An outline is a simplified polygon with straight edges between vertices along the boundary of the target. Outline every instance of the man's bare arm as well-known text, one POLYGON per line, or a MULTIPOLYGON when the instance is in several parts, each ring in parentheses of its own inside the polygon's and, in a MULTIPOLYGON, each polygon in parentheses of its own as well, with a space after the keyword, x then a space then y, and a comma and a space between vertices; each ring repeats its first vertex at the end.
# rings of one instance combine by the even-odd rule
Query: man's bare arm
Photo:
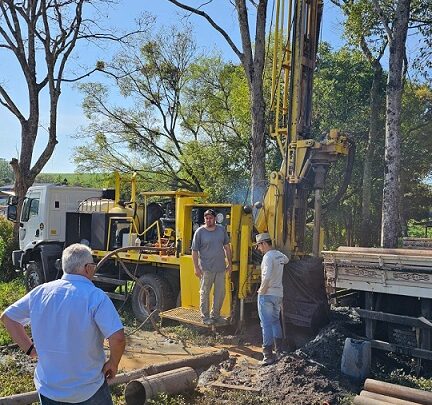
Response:
MULTIPOLYGON (((24 327, 20 323, 13 320, 4 313, 1 313, 0 319, 15 343, 17 343, 20 348, 25 352, 27 352, 33 343, 29 336, 27 334, 24 327)), ((30 354, 31 357, 36 357, 37 355, 36 351, 37 350, 33 349, 30 354)))
POLYGON ((108 361, 105 363, 102 371, 107 379, 113 379, 117 373, 118 369, 118 365, 122 356, 124 352, 126 343, 124 331, 125 330, 121 329, 110 336, 108 339, 110 350, 110 355, 108 361))
POLYGON ((198 251, 194 250, 192 250, 192 256, 194 267, 194 272, 197 277, 201 278, 202 274, 202 270, 199 264, 199 258, 198 251))
POLYGON ((223 246, 225 253, 226 258, 228 262, 228 265, 226 269, 227 272, 231 272, 232 270, 232 253, 230 245, 231 244, 227 244, 223 246))

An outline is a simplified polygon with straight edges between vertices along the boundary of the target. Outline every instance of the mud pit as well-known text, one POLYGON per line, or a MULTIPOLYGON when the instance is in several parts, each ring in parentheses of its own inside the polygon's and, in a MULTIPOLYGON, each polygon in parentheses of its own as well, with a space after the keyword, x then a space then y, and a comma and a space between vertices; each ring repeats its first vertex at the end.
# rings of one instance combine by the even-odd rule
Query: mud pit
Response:
POLYGON ((340 362, 344 341, 347 336, 354 337, 360 326, 359 320, 351 310, 343 309, 332 311, 331 322, 315 337, 308 336, 301 330, 290 330, 298 349, 275 364, 267 367, 261 367, 261 331, 257 320, 252 321, 242 334, 237 336, 219 336, 218 340, 223 342, 210 346, 194 346, 180 341, 174 336, 165 337, 152 332, 140 332, 128 337, 128 345, 120 366, 124 371, 143 367, 147 365, 213 351, 222 348, 229 350, 231 357, 225 362, 201 372, 197 389, 204 393, 210 389, 218 390, 222 388, 212 387, 215 382, 238 387, 238 392, 245 392, 245 387, 252 388, 255 395, 263 398, 265 403, 270 402, 284 404, 338 404, 342 398, 359 392, 360 386, 352 383, 340 374, 340 362))

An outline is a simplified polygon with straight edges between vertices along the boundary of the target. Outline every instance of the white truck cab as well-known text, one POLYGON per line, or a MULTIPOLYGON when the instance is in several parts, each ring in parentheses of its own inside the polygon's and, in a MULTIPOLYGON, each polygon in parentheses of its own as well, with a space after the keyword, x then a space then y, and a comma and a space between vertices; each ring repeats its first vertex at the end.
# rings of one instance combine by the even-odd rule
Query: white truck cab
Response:
MULTIPOLYGON (((25 272, 27 290, 30 290, 41 283, 58 278, 60 270, 55 267, 55 262, 61 255, 66 237, 66 212, 77 212, 84 201, 102 198, 104 191, 100 189, 77 187, 71 187, 63 185, 42 184, 30 187, 24 199, 19 222, 19 250, 13 252, 13 265, 25 272)), ((10 198, 7 217, 11 220, 16 220, 16 208, 17 202, 16 198, 10 198)))

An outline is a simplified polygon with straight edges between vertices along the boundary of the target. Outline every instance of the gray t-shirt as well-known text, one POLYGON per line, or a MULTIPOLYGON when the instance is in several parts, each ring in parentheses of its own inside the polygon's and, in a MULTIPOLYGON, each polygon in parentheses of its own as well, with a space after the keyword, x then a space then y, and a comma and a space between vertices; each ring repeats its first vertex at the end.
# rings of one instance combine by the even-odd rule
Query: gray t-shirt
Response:
POLYGON ((226 270, 225 259, 225 253, 223 247, 229 243, 229 239, 225 228, 217 224, 216 227, 213 231, 208 230, 205 226, 202 226, 195 232, 192 243, 192 250, 198 251, 200 265, 203 271, 216 272, 222 272, 226 270))

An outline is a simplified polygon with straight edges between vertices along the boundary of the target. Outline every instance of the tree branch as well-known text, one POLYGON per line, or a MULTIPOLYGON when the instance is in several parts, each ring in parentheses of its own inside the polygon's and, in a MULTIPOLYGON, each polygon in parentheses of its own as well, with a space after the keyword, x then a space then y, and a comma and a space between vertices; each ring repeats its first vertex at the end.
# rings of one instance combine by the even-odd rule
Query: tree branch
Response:
POLYGON ((221 27, 206 13, 202 11, 184 4, 176 0, 167 0, 170 2, 179 7, 192 13, 200 16, 206 19, 214 29, 220 33, 225 39, 239 59, 242 61, 244 56, 242 52, 239 50, 225 30, 221 27))
POLYGON ((372 5, 373 3, 374 8, 378 15, 384 27, 387 34, 389 40, 392 40, 393 36, 392 30, 391 30, 389 21, 388 20, 385 14, 381 8, 378 2, 378 0, 372 0, 372 5))

